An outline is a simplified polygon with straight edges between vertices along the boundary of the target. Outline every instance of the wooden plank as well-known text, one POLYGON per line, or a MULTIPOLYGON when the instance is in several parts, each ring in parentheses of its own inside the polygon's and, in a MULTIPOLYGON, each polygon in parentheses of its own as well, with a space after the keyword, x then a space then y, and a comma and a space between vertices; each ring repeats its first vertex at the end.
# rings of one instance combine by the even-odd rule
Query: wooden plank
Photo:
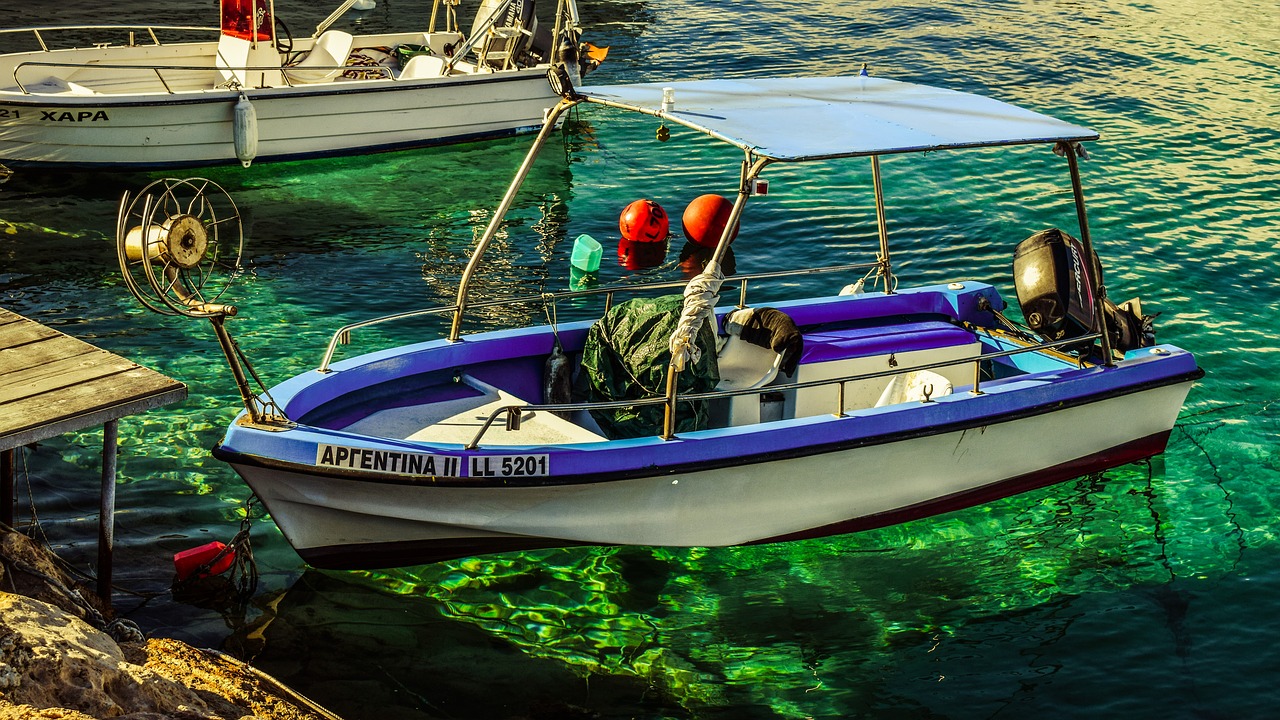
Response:
POLYGON ((130 403, 180 387, 185 391, 184 385, 147 369, 136 366, 132 369, 94 377, 77 384, 53 388, 57 391, 32 395, 16 401, 0 404, 0 437, 19 432, 63 418, 86 415, 110 407, 127 407, 130 403))
POLYGON ((127 415, 179 401, 188 396, 185 385, 123 358, 0 308, 0 451, 116 420, 127 415))
POLYGON ((63 334, 53 329, 28 320, 20 318, 21 322, 8 323, 0 327, 0 350, 18 349, 25 345, 58 336, 63 334))
MULTIPOLYGON (((0 411, 7 411, 9 404, 42 395, 50 394, 62 389, 84 384, 134 370, 146 373, 155 373, 130 361, 102 350, 90 348, 88 353, 50 360, 18 370, 0 375, 0 383, 5 389, 0 399, 0 411)), ((7 424, 4 420, 0 420, 0 428, 7 424)))
POLYGON ((52 422, 4 435, 0 435, 0 451, 24 446, 34 442, 38 442, 70 432, 74 432, 156 408, 166 406, 185 399, 188 393, 185 384, 150 396, 133 399, 127 405, 113 406, 105 406, 95 411, 81 415, 61 417, 52 422))
POLYGON ((28 370, 34 367, 58 360, 83 356, 93 353, 103 353, 107 352, 79 340, 59 333, 54 336, 18 348, 0 349, 0 386, 21 381, 9 377, 9 374, 28 370))

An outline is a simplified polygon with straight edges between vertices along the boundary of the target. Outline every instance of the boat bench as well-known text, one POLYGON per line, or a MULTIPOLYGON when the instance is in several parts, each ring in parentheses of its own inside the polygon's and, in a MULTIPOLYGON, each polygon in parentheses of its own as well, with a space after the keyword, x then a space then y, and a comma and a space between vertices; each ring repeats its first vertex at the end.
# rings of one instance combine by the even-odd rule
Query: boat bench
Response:
MULTIPOLYGON (((805 331, 805 344, 794 381, 803 382, 885 371, 897 367, 907 370, 916 365, 955 360, 957 365, 937 368, 933 371, 956 386, 972 382, 972 365, 963 361, 981 354, 981 343, 973 333, 944 321, 924 320, 899 324, 805 331)), ((832 384, 798 390, 788 402, 787 414, 802 417, 833 413, 836 409, 838 385, 832 384)), ((893 378, 883 377, 845 383, 844 411, 874 407, 893 378)))
POLYGON ((834 361, 852 358, 971 345, 977 342, 975 336, 965 329, 940 321, 920 321, 901 324, 806 332, 804 336, 805 345, 800 361, 800 365, 834 361))

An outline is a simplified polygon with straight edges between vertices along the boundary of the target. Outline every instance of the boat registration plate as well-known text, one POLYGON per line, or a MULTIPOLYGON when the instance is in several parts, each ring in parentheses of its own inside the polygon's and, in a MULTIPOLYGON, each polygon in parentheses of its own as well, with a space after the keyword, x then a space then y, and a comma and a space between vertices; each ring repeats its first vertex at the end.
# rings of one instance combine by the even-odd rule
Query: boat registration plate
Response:
POLYGON ((371 449, 324 444, 318 444, 316 455, 316 466, 363 470, 396 474, 450 477, 539 477, 549 475, 550 460, 548 454, 518 455, 478 455, 465 458, 460 456, 371 449))
POLYGON ((546 454, 529 455, 474 456, 470 457, 468 477, 538 477, 548 475, 549 460, 546 454))

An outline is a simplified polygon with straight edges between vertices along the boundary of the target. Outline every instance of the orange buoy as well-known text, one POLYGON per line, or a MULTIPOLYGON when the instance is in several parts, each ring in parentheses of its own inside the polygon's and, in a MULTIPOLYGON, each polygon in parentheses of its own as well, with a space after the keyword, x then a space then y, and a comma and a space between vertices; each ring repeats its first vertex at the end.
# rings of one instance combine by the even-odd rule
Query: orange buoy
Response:
POLYGON ((637 241, 624 238, 618 244, 618 263, 629 270, 638 270, 658 266, 666 260, 667 242, 659 242, 637 241))
POLYGON ((667 213, 658 203, 647 199, 640 199, 629 204, 620 215, 619 228, 623 239, 638 242, 662 242, 669 236, 669 221, 667 213))
MULTIPOLYGON (((731 214, 733 205, 727 198, 716 194, 706 194, 694 199, 686 208, 682 217, 682 225, 685 236, 688 240, 701 246, 714 248, 718 243, 731 214)), ((734 226, 729 239, 730 243, 737 236, 738 226, 734 226)))

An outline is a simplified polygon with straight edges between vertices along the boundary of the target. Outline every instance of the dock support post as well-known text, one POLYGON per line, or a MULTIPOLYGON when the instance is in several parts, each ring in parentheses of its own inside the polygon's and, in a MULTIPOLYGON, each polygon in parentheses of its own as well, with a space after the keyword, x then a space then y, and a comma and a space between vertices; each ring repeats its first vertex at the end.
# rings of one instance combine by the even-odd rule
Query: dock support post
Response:
POLYGON ((107 606, 111 607, 112 560, 114 545, 114 519, 117 466, 118 420, 110 420, 104 424, 101 499, 99 526, 97 593, 107 606))
POLYGON ((0 502, 0 521, 10 528, 14 527, 15 521, 15 449, 9 449, 0 452, 0 502))

